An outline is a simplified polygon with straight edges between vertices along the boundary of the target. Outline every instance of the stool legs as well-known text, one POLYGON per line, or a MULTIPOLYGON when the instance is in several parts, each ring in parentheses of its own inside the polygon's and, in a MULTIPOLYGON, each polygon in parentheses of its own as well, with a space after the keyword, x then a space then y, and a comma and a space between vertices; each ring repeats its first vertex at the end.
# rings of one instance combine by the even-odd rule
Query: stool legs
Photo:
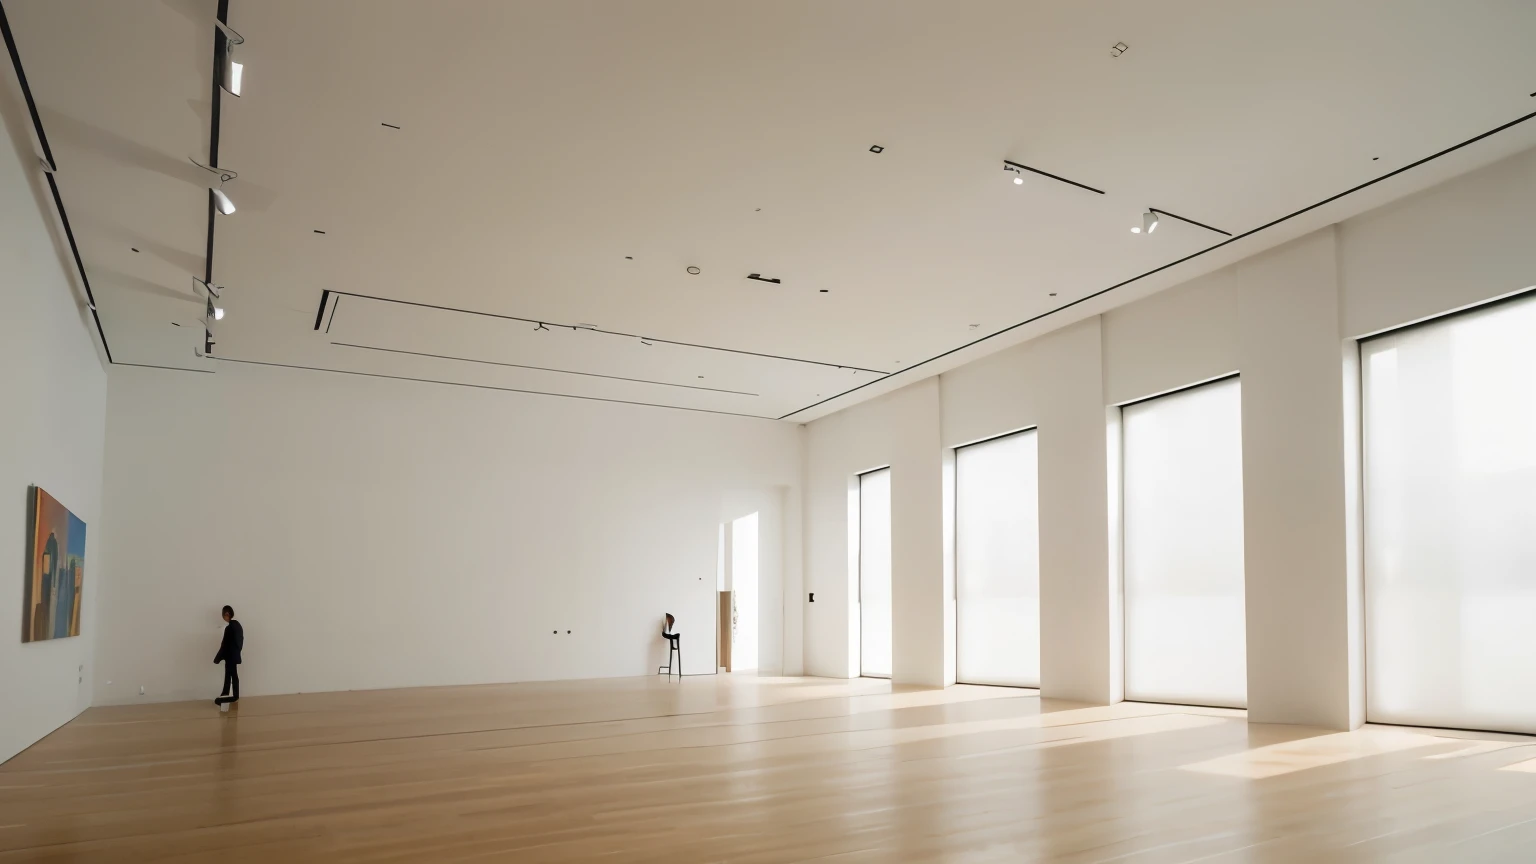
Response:
POLYGON ((670 678, 674 666, 673 656, 676 655, 676 663, 677 675, 682 678, 680 643, 680 637, 668 639, 669 645, 668 665, 658 668, 658 675, 665 671, 670 678))

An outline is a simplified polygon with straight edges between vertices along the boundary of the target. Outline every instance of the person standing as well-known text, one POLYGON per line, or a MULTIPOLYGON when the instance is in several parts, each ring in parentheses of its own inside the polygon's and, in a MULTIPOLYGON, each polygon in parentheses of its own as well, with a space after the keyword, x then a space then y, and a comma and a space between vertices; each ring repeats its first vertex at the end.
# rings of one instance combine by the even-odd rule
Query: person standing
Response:
POLYGON ((243 636, 243 628, 240 622, 234 619, 234 613, 231 606, 225 604, 222 608, 222 617, 226 624, 220 647, 214 659, 215 664, 224 663, 225 669, 224 683, 221 695, 213 701, 220 706, 239 701, 239 690, 238 667, 242 660, 243 636))

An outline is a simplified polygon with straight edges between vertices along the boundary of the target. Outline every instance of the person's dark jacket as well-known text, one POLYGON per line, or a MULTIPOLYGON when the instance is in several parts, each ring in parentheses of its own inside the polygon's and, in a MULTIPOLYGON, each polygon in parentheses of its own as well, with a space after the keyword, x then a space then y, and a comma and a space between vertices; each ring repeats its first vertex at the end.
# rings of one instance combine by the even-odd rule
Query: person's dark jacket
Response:
POLYGON ((242 661, 241 654, 243 646, 243 628, 239 621, 231 619, 228 623, 224 632, 220 647, 214 659, 214 664, 227 661, 239 665, 242 661))

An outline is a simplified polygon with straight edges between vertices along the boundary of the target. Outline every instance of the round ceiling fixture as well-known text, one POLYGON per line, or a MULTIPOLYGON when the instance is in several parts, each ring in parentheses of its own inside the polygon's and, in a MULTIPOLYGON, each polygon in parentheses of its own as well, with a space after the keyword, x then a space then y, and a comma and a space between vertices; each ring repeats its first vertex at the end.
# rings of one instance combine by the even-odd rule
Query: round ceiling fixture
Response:
POLYGON ((686 268, 686 272, 690 275, 699 275, 701 271, 699 267, 695 266, 690 266, 686 268))

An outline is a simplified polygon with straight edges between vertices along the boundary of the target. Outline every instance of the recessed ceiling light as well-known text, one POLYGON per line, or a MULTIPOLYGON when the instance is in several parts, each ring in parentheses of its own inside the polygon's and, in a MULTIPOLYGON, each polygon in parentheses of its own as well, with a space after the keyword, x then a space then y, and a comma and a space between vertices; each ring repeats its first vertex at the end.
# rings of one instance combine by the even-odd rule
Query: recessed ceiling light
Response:
POLYGON ((313 229, 313 233, 319 235, 325 235, 327 232, 323 230, 317 229, 313 229))
POLYGON ((819 293, 829 293, 829 289, 819 289, 819 293))
POLYGON ((625 256, 625 260, 633 260, 633 256, 625 256))
POLYGON ((131 251, 135 253, 139 253, 141 251, 136 247, 131 247, 131 251))
POLYGON ((1372 157, 1372 161, 1379 161, 1379 158, 1381 157, 1372 157))
POLYGON ((690 266, 686 268, 686 272, 690 275, 699 275, 701 271, 699 267, 695 266, 690 266))
POLYGON ((883 152, 883 146, 877 144, 873 145, 869 148, 869 152, 876 154, 879 154, 883 152))
POLYGON ((1056 292, 1050 292, 1049 297, 1054 297, 1058 296, 1056 292))

